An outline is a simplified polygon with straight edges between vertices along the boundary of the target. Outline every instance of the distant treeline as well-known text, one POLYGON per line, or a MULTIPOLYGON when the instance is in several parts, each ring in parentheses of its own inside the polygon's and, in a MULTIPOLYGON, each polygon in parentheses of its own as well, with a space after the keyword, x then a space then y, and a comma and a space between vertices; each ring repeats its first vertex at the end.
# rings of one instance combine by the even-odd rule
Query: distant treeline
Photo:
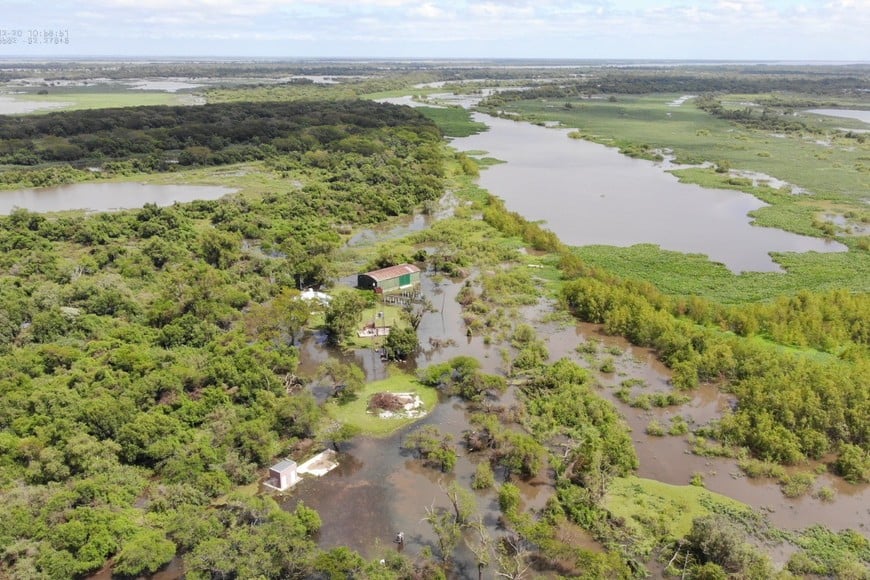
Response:
MULTIPOLYGON (((318 76, 346 76, 375 74, 381 76, 385 74, 382 68, 363 63, 316 61, 301 63, 297 61, 262 61, 230 62, 226 61, 158 63, 70 61, 65 63, 30 63, 25 67, 17 66, 13 69, 0 71, 0 81, 39 76, 47 81, 64 80, 84 80, 97 78, 114 80, 173 77, 218 79, 223 78, 243 78, 260 79, 278 76, 309 75, 318 76)), ((393 67, 396 72, 431 68, 426 63, 393 67)))
MULTIPOLYGON (((733 121, 745 126, 769 131, 796 132, 813 131, 806 123, 789 115, 792 107, 786 104, 780 108, 765 107, 759 111, 749 107, 744 107, 736 109, 730 109, 723 106, 715 96, 708 94, 697 97, 694 104, 700 109, 718 118, 733 121)), ((823 106, 814 103, 808 106, 823 106)), ((830 106, 837 106, 833 102, 830 106)))
POLYGON ((795 92, 799 93, 836 96, 864 94, 870 89, 870 78, 867 74, 839 73, 832 71, 827 74, 773 74, 766 72, 751 74, 744 72, 724 72, 717 70, 706 72, 686 72, 636 71, 592 75, 566 83, 555 83, 520 91, 501 92, 488 98, 484 103, 493 105, 514 100, 532 100, 541 98, 560 99, 581 97, 598 94, 703 93, 740 93, 751 94, 775 92, 795 92))
POLYGON ((303 152, 319 149, 366 152, 384 148, 381 142, 360 138, 360 134, 367 129, 399 126, 416 127, 436 135, 438 130, 422 116, 409 109, 369 102, 336 101, 329 103, 228 103, 204 105, 200 107, 166 106, 122 108, 55 113, 40 116, 0 117, 0 164, 30 166, 48 162, 67 162, 76 165, 92 165, 136 157, 146 165, 145 170, 164 170, 168 164, 195 165, 215 165, 260 159, 279 153, 292 151, 303 152))

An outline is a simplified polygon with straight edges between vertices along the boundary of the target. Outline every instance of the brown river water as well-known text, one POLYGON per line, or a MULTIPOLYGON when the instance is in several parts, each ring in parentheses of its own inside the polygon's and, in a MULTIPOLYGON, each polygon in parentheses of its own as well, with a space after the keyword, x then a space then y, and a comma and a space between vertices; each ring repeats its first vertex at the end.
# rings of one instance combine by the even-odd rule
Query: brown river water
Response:
MULTIPOLYGON (((324 548, 347 545, 368 557, 379 557, 384 551, 398 549, 392 541, 398 531, 405 532, 406 541, 403 550, 415 555, 428 546, 437 554, 437 543, 429 525, 424 520, 426 506, 449 507, 443 488, 455 479, 468 488, 481 455, 467 452, 458 444, 459 457, 453 473, 445 474, 423 465, 400 447, 406 433, 431 423, 460 442, 464 430, 472 429, 466 404, 456 397, 442 397, 435 409, 424 419, 384 439, 358 438, 342 446, 339 468, 319 479, 310 479, 299 484, 284 502, 289 510, 300 500, 320 513, 323 523, 318 542, 324 548)), ((467 337, 461 317, 461 306, 454 300, 464 282, 446 280, 436 283, 428 274, 423 276, 423 290, 438 311, 424 316, 418 331, 423 350, 414 361, 409 361, 402 366, 409 372, 462 355, 477 357, 486 373, 501 373, 497 346, 485 344, 482 337, 467 337), (450 345, 436 349, 428 346, 429 338, 454 341, 450 345)), ((359 349, 349 353, 339 353, 326 345, 321 335, 308 335, 301 346, 300 374, 312 374, 327 357, 339 356, 346 362, 353 361, 365 370, 368 381, 387 377, 386 365, 368 349, 359 349)), ((520 489, 524 508, 541 511, 554 491, 551 470, 544 474, 527 481, 514 480, 520 489)), ((475 491, 478 511, 493 536, 498 536, 499 509, 495 490, 475 491)), ((461 578, 477 576, 473 554, 461 543, 455 558, 454 577, 461 578)), ((594 550, 602 549, 584 530, 572 528, 570 533, 575 544, 594 550)), ((515 398, 510 391, 500 403, 508 406, 515 398)), ((315 387, 315 394, 321 399, 328 393, 315 387)), ((503 481, 502 475, 497 469, 496 480, 503 481)))
POLYGON ((489 125, 489 131, 452 141, 451 145, 462 151, 486 151, 487 155, 508 162, 492 166, 481 172, 480 185, 504 200, 508 208, 531 220, 541 220, 567 244, 577 246, 597 244, 619 246, 652 243, 668 250, 703 254, 735 271, 779 271, 779 266, 770 259, 769 252, 833 252, 847 250, 842 244, 771 228, 751 226, 747 213, 766 205, 753 196, 738 191, 709 189, 682 183, 656 163, 624 156, 613 148, 567 137, 568 130, 544 127, 475 113, 474 118, 489 125))

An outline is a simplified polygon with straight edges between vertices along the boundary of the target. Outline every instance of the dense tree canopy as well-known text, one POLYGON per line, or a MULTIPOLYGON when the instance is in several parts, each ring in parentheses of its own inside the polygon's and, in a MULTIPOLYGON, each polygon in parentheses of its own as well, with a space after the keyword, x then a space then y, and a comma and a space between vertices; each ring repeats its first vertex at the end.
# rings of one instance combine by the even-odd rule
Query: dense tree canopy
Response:
POLYGON ((268 159, 262 169, 278 177, 278 189, 259 195, 95 215, 65 215, 49 218, 20 209, 0 221, 0 514, 0 576, 68 578, 94 571, 114 556, 118 572, 132 575, 150 572, 182 553, 191 578, 234 573, 238 577, 291 577, 310 573, 320 565, 311 536, 319 524, 309 509, 287 514, 266 500, 236 497, 218 509, 208 509, 214 499, 257 479, 259 469, 290 451, 301 438, 315 437, 321 411, 310 394, 293 389, 298 356, 293 339, 311 313, 293 288, 332 281, 333 254, 342 242, 340 227, 382 220, 441 195, 441 155, 438 130, 414 112, 369 103, 309 104, 115 110, 0 119, 3 140, 16 139, 15 152, 30 150, 57 156, 59 138, 76 147, 82 161, 92 154, 126 163, 123 157, 208 147, 207 163, 230 162, 217 156, 233 150, 268 159))

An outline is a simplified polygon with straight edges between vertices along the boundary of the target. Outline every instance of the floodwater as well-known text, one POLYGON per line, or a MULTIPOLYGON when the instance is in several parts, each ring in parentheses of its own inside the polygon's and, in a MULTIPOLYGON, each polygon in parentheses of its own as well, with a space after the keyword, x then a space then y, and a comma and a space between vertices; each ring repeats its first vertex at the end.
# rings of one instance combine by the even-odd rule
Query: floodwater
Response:
MULTIPOLYGON (((456 397, 441 397, 440 402, 427 417, 385 439, 357 438, 343 445, 338 468, 322 478, 303 480, 283 502, 289 510, 300 501, 317 510, 324 524, 318 536, 318 544, 325 549, 346 545, 371 558, 383 557, 384 551, 398 549, 392 541, 398 531, 405 532, 405 552, 416 555, 427 545, 437 554, 436 537, 424 519, 427 506, 446 508, 450 506, 442 489, 455 480, 468 489, 477 464, 485 458, 480 454, 466 452, 461 444, 457 445, 458 461, 452 473, 445 474, 423 465, 400 447, 405 434, 424 425, 435 425, 459 443, 464 431, 471 428, 467 405, 456 397)), ((465 282, 436 278, 429 273, 422 275, 422 289, 437 311, 425 314, 418 329, 422 349, 417 358, 400 366, 408 372, 461 355, 472 356, 480 360, 484 372, 499 373, 500 360, 495 346, 485 344, 482 337, 467 337, 461 315, 461 306, 454 300, 465 282), (443 346, 433 347, 429 339, 442 342, 443 346)), ((386 378, 386 364, 369 348, 342 353, 327 346, 321 334, 310 334, 301 342, 299 375, 312 376, 320 364, 330 357, 338 357, 344 362, 355 362, 364 370, 369 381, 386 378)), ((535 511, 542 510, 554 492, 553 475, 548 469, 545 474, 527 481, 514 480, 520 489, 524 508, 535 511)), ((494 490, 475 491, 478 511, 493 537, 500 535, 497 496, 494 490)), ((460 578, 472 577, 477 574, 473 554, 461 543, 456 553, 453 576, 460 578)), ((572 529, 571 535, 576 545, 592 550, 602 549, 584 530, 572 529)), ((314 393, 320 400, 328 394, 328 389, 315 384, 314 393)), ((509 392, 494 405, 506 405, 514 398, 509 392)), ((496 479, 503 480, 497 469, 496 479)))
POLYGON ((413 96, 402 96, 400 97, 392 97, 374 100, 375 102, 389 104, 408 106, 414 108, 418 107, 445 108, 439 105, 414 100, 413 96))
POLYGON ((0 191, 0 215, 8 215, 14 208, 23 208, 37 213, 76 210, 86 210, 96 212, 138 208, 147 203, 154 203, 160 206, 168 206, 178 202, 188 202, 196 200, 214 200, 236 191, 235 189, 219 186, 179 185, 157 185, 127 182, 119 183, 81 183, 43 188, 27 189, 8 191, 0 191))
POLYGON ((870 110, 831 109, 811 109, 806 111, 808 113, 843 118, 853 119, 870 124, 870 110))
MULTIPOLYGON (((633 394, 664 392, 670 391, 670 372, 658 361, 651 350, 630 345, 624 338, 604 335, 597 324, 579 324, 544 334, 548 339, 552 360, 567 356, 590 369, 600 385, 599 394, 613 403, 629 424, 640 464, 637 475, 675 485, 687 485, 694 473, 702 473, 706 489, 731 497, 765 513, 773 524, 784 529, 800 530, 818 522, 834 530, 853 529, 870 536, 870 484, 852 485, 827 473, 818 476, 813 490, 828 486, 837 492, 833 502, 824 502, 808 494, 798 499, 786 499, 775 480, 745 478, 734 459, 692 455, 690 445, 684 436, 650 436, 644 430, 653 418, 666 428, 673 416, 682 415, 692 428, 702 425, 719 416, 730 407, 733 398, 709 383, 687 394, 694 398, 683 406, 647 410, 632 407, 616 398, 614 392, 621 381, 634 378, 642 380, 646 387, 634 387, 633 394), (614 358, 617 373, 601 373, 575 352, 576 346, 590 339, 601 341, 597 361, 609 356, 614 358), (613 346, 623 353, 614 357, 606 351, 613 346)), ((808 471, 820 464, 816 462, 795 468, 800 471, 808 471)))
POLYGON ((754 187, 763 186, 768 186, 777 189, 785 189, 794 194, 808 194, 809 192, 805 189, 761 172, 746 170, 732 170, 729 171, 729 175, 749 179, 751 180, 754 187))
MULTIPOLYGON (((676 485, 686 485, 694 473, 702 473, 707 489, 735 498, 767 514, 774 526, 799 530, 817 522, 836 530, 851 528, 867 535, 870 500, 870 486, 853 486, 826 474, 819 476, 814 489, 826 484, 838 492, 834 502, 825 503, 808 495, 792 501, 784 497, 775 481, 748 479, 742 475, 733 459, 692 456, 685 436, 656 437, 645 434, 646 425, 653 417, 666 426, 673 415, 680 414, 693 426, 705 424, 728 409, 733 399, 712 385, 704 385, 689 394, 694 398, 683 406, 648 411, 628 406, 614 396, 617 385, 627 378, 642 379, 645 387, 635 387, 635 394, 670 391, 670 374, 650 350, 632 346, 622 338, 603 335, 598 325, 545 323, 537 322, 551 307, 546 303, 523 310, 523 318, 535 325, 540 335, 547 339, 552 361, 567 356, 593 371, 601 396, 613 402, 630 427, 640 462, 638 475, 676 485), (611 355, 615 360, 618 372, 606 374, 595 370, 599 363, 586 361, 575 349, 580 343, 593 338, 600 341, 598 360, 611 355), (619 350, 615 355, 608 352, 612 347, 619 350)), ((324 524, 317 541, 324 548, 348 545, 370 558, 382 557, 385 550, 397 549, 391 540, 398 531, 405 532, 407 553, 416 555, 426 545, 438 551, 430 527, 423 520, 426 506, 448 507, 442 488, 455 479, 467 486, 481 456, 461 450, 454 472, 446 475, 426 467, 399 449, 405 433, 430 423, 457 439, 469 427, 467 406, 458 399, 444 397, 431 414, 418 423, 382 440, 358 438, 342 447, 342 467, 322 478, 303 481, 284 502, 289 510, 300 500, 319 511, 324 524)), ((423 291, 438 311, 425 315, 418 331, 423 349, 416 359, 403 365, 408 372, 463 354, 479 358, 486 372, 502 373, 499 345, 486 345, 480 337, 465 337, 460 305, 454 299, 464 282, 443 280, 436 283, 430 273, 423 274, 423 291), (428 338, 453 341, 446 347, 432 348, 428 338)), ((300 374, 313 374, 319 364, 333 355, 363 367, 369 381, 386 377, 386 368, 380 358, 367 348, 340 354, 325 345, 322 336, 310 334, 302 344, 300 374)), ((543 477, 519 484, 525 508, 541 511, 554 491, 551 471, 543 477)), ((493 535, 498 535, 498 508, 494 491, 476 492, 479 512, 493 535)), ((468 577, 474 570, 473 555, 464 547, 458 548, 455 577, 468 577)), ((600 551, 601 547, 580 529, 572 529, 575 545, 600 551)), ((493 404, 506 408, 517 401, 513 388, 493 404)), ((315 388, 318 398, 326 397, 328 390, 315 388)))
POLYGON ((451 141, 459 151, 485 150, 488 155, 508 162, 487 168, 480 176, 480 185, 504 200, 508 208, 531 220, 541 220, 567 244, 577 246, 597 244, 627 246, 642 243, 655 243, 668 250, 706 254, 712 261, 724 263, 731 271, 780 271, 779 266, 769 257, 769 252, 845 251, 846 247, 839 243, 790 233, 777 229, 751 226, 748 212, 764 206, 763 202, 748 194, 729 190, 706 189, 696 185, 684 184, 652 162, 626 157, 613 148, 585 141, 567 138, 567 130, 551 129, 476 113, 473 118, 490 126, 490 131, 451 141))
POLYGON ((399 225, 382 229, 376 227, 372 228, 363 229, 352 235, 345 244, 349 247, 355 247, 396 238, 403 237, 413 232, 420 231, 427 228, 433 222, 433 217, 425 214, 418 213, 406 218, 399 218, 399 225))
POLYGON ((684 95, 668 103, 668 106, 675 107, 679 107, 689 100, 697 97, 694 95, 684 95))

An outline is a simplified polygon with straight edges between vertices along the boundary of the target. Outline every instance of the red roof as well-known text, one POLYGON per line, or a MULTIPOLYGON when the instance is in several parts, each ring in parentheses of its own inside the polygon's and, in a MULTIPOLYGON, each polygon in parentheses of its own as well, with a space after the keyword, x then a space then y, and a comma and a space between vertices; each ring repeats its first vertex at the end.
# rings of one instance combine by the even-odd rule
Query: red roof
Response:
POLYGON ((370 277, 379 282, 390 279, 396 278, 402 275, 421 272, 421 271, 417 266, 410 264, 401 264, 366 273, 365 275, 370 277))

